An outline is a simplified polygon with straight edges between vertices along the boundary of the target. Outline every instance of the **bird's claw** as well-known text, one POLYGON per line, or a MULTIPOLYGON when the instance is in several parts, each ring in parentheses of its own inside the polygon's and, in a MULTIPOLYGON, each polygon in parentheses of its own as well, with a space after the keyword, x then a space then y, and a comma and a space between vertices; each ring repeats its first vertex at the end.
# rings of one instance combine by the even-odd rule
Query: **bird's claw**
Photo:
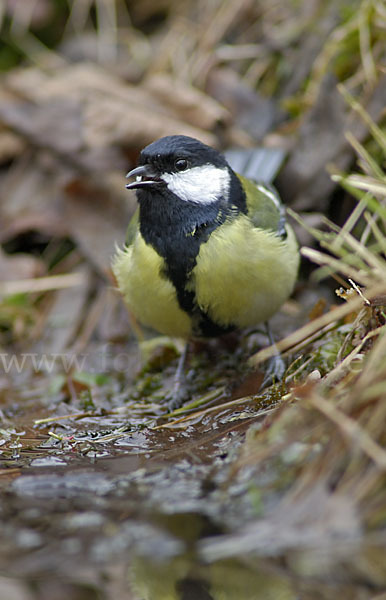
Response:
POLYGON ((276 354, 267 361, 268 362, 261 388, 267 387, 275 383, 279 383, 283 378, 286 368, 285 362, 280 354, 276 354))

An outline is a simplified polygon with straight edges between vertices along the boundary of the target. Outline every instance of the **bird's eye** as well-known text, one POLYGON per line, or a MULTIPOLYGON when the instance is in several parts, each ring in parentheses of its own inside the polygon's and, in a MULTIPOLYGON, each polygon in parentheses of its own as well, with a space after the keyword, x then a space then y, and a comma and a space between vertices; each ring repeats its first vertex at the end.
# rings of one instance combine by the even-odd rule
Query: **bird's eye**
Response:
POLYGON ((179 158, 181 159, 176 159, 174 165, 177 171, 181 172, 182 171, 186 170, 188 167, 188 161, 185 159, 179 158))

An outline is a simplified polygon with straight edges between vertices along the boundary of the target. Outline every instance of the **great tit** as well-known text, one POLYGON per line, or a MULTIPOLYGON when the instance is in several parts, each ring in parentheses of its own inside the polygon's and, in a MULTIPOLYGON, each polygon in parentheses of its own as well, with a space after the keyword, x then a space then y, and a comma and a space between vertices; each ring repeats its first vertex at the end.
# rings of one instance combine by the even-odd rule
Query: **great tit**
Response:
POLYGON ((144 148, 140 154, 139 165, 127 174, 135 180, 126 186, 129 190, 135 189, 139 206, 129 225, 126 246, 117 252, 113 262, 113 270, 120 290, 130 310, 140 322, 167 336, 189 339, 218 336, 239 328, 246 328, 268 320, 291 294, 297 277, 299 254, 294 232, 286 222, 284 209, 277 193, 271 186, 250 180, 234 172, 223 155, 216 150, 191 137, 175 135, 161 138, 144 148))

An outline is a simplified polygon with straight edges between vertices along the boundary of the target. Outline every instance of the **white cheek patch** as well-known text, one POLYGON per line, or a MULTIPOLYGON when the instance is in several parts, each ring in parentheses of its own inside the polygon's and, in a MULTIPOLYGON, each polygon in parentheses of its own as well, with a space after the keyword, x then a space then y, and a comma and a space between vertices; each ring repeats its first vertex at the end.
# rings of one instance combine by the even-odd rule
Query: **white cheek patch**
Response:
POLYGON ((170 191, 186 202, 191 202, 199 204, 209 204, 215 202, 222 196, 227 197, 230 186, 230 175, 227 168, 221 168, 208 164, 197 167, 193 167, 183 172, 177 173, 163 173, 162 178, 167 184, 170 191))

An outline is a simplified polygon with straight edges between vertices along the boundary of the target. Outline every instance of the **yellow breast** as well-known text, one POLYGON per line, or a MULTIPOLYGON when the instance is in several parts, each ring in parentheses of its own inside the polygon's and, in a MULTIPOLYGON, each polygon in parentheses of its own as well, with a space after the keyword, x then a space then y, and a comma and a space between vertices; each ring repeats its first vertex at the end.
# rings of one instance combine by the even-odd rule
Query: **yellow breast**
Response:
POLYGON ((162 271, 163 260, 151 246, 146 244, 139 231, 132 244, 128 247, 118 251, 114 259, 112 267, 120 290, 129 308, 140 322, 167 336, 187 338, 191 336, 191 323, 188 314, 179 308, 178 302, 174 286, 166 277, 162 271))
POLYGON ((269 319, 280 307, 292 292, 297 276, 299 257, 296 240, 292 229, 287 226, 288 236, 284 241, 271 232, 252 227, 248 217, 242 216, 231 223, 226 223, 214 231, 207 242, 201 246, 188 288, 194 290, 199 306, 217 323, 224 326, 233 324, 239 327, 251 326, 269 319))
MULTIPOLYGON (((231 223, 225 223, 213 232, 207 241, 201 245, 196 264, 188 281, 187 289, 194 292, 199 307, 217 324, 226 327, 232 325, 241 328, 251 326, 267 320, 276 312, 291 293, 297 276, 299 257, 296 240, 291 228, 287 226, 288 236, 284 241, 273 233, 253 227, 247 216, 242 216, 231 223)), ((179 306, 174 286, 163 272, 163 260, 138 232, 132 244, 127 248, 118 251, 114 259, 113 268, 119 287, 129 308, 140 322, 168 336, 187 338, 192 334, 191 318, 179 306)))

